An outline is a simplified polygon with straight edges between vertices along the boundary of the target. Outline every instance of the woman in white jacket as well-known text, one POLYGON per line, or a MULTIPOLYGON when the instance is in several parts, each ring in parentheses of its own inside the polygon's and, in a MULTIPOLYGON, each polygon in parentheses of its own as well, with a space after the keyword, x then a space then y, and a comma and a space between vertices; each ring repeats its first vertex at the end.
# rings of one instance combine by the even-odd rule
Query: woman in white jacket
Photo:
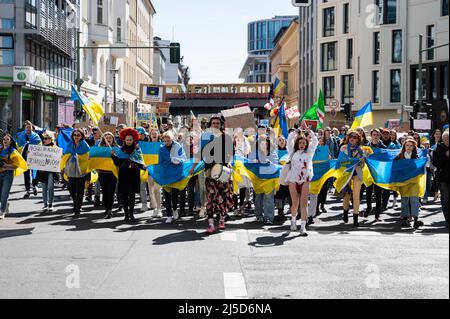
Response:
POLYGON ((290 134, 288 140, 288 148, 291 166, 286 180, 289 184, 289 189, 292 201, 291 212, 292 217, 291 224, 291 230, 296 232, 297 228, 296 219, 299 207, 300 205, 301 215, 301 228, 300 233, 302 237, 307 237, 306 226, 308 215, 308 200, 310 183, 313 177, 313 158, 318 144, 318 140, 314 132, 308 129, 305 122, 302 122, 301 127, 302 131, 295 131, 290 134), (307 131, 309 135, 310 142, 304 132, 307 131))

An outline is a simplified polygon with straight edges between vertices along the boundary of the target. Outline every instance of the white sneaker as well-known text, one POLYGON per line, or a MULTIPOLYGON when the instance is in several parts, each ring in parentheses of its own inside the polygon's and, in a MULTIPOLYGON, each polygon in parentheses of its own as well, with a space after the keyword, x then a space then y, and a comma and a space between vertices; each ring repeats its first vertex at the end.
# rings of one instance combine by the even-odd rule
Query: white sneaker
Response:
POLYGON ((6 214, 6 212, 0 212, 0 220, 3 220, 5 218, 6 214))
POLYGON ((49 210, 48 206, 44 206, 42 209, 42 212, 47 212, 49 210))
POLYGON ((173 211, 173 218, 174 220, 178 220, 179 218, 178 210, 174 210, 176 211, 173 211))
POLYGON ((291 231, 297 231, 298 229, 296 222, 297 221, 293 222, 295 223, 291 222, 291 231))
POLYGON ((172 224, 173 222, 173 217, 168 217, 165 223, 168 224, 172 224))
POLYGON ((153 211, 152 218, 157 218, 159 213, 158 209, 154 209, 153 211))
POLYGON ((201 209, 199 213, 199 217, 201 218, 205 218, 206 216, 206 209, 202 208, 201 209))
POLYGON ((140 210, 141 213, 147 212, 149 210, 148 206, 142 206, 140 210))

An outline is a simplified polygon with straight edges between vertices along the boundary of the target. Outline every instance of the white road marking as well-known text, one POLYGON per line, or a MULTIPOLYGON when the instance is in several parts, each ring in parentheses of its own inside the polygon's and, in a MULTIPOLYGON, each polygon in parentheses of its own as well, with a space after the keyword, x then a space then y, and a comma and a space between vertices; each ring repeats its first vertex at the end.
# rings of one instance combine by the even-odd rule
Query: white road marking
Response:
POLYGON ((223 273, 224 281, 225 299, 248 299, 248 295, 243 274, 241 273, 223 273))
POLYGON ((237 234, 234 232, 225 232, 221 234, 221 240, 224 241, 237 241, 237 234))

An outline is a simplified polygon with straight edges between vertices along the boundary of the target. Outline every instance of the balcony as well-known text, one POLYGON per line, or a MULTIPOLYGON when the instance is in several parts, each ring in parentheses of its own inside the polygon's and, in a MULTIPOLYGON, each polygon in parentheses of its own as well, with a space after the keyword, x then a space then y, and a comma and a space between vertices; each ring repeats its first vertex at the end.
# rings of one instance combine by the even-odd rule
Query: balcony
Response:
POLYGON ((113 38, 113 29, 106 25, 94 23, 90 25, 89 31, 90 35, 90 39, 97 45, 111 45, 114 43, 113 38))
POLYGON ((115 43, 111 45, 115 47, 121 47, 116 49, 111 49, 111 55, 116 58, 119 59, 123 59, 128 57, 129 55, 129 49, 128 49, 126 44, 124 43, 115 43), (124 49, 119 49, 122 48, 124 49))

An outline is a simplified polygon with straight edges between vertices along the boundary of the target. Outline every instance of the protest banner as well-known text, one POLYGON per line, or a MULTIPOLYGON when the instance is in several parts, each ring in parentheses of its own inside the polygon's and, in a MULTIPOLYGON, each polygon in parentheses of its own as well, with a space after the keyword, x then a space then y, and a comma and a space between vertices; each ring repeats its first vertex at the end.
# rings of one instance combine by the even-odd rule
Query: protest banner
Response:
POLYGON ((241 129, 255 128, 256 124, 254 114, 249 107, 241 107, 235 109, 223 110, 222 113, 225 119, 226 125, 225 123, 226 128, 243 128, 241 129))
POLYGON ((27 159, 27 164, 29 169, 42 171, 60 173, 60 164, 62 157, 62 149, 58 147, 50 147, 35 145, 29 145, 29 153, 27 159))

